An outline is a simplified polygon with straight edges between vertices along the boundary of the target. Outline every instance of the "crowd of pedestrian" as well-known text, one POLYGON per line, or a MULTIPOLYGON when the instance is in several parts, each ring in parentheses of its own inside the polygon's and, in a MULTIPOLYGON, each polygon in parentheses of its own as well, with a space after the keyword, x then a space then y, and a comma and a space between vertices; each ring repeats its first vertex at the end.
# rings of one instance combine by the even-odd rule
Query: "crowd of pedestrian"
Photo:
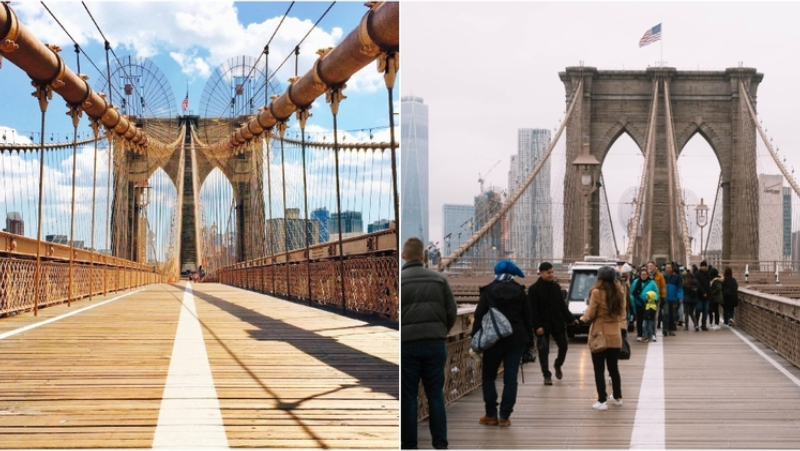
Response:
MULTIPOLYGON (((482 384, 484 413, 477 422, 487 426, 510 426, 517 395, 517 377, 522 364, 534 360, 533 351, 537 352, 545 387, 553 385, 553 377, 561 381, 568 348, 567 325, 589 324, 589 344, 598 399, 591 406, 596 410, 608 410, 609 403, 619 406, 623 404, 622 385, 618 362, 628 348, 627 333, 635 329, 638 342, 657 342, 659 328, 664 338, 674 336, 681 326, 684 331, 719 330, 719 307, 723 308, 723 326, 733 328, 738 286, 729 267, 722 274, 702 260, 699 267, 685 268, 675 262, 669 262, 659 269, 653 260, 635 270, 627 263, 621 267, 603 266, 598 269, 596 283, 587 289, 588 303, 585 313, 577 320, 570 311, 550 263, 544 262, 538 266, 539 278, 527 289, 515 279, 526 276, 511 260, 503 259, 494 266, 495 278, 481 289, 475 312, 472 333, 475 337, 489 318, 496 329, 496 342, 476 352, 474 345, 471 354, 482 360, 482 384), (502 364, 504 385, 499 404, 495 382, 502 364), (555 341, 558 351, 551 373, 549 357, 551 339, 555 341), (606 389, 606 370, 611 384, 611 394, 606 389), (504 323, 505 331, 496 322, 504 323)), ((427 396, 432 440, 434 448, 443 449, 448 447, 446 414, 443 393, 445 364, 447 359, 446 338, 456 319, 456 304, 447 279, 437 272, 426 269, 424 245, 419 239, 411 238, 404 245, 402 253, 404 261, 401 278, 401 380, 402 390, 401 448, 406 449, 417 448, 417 398, 420 381, 427 396)))
POLYGON ((657 341, 655 330, 648 330, 643 323, 650 317, 655 321, 655 327, 662 330, 662 337, 675 336, 675 332, 682 327, 684 331, 689 331, 691 326, 696 331, 714 331, 724 327, 735 327, 734 312, 738 302, 738 285, 730 267, 726 267, 721 276, 718 269, 711 266, 704 260, 699 267, 684 268, 675 262, 665 263, 663 275, 652 261, 640 268, 638 275, 630 284, 631 318, 636 320, 637 341, 657 341), (648 292, 653 292, 657 301, 648 303, 648 292), (720 325, 720 306, 723 312, 721 327, 720 325))

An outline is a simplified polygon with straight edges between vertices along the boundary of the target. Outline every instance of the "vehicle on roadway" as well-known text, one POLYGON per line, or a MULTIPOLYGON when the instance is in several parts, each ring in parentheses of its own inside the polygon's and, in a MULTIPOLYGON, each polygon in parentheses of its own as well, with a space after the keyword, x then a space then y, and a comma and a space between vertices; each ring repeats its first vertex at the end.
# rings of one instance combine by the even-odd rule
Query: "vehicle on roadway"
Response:
MULTIPOLYGON (((599 268, 606 265, 618 268, 623 264, 614 259, 606 257, 594 256, 586 256, 583 261, 576 262, 571 265, 568 271, 570 277, 569 282, 569 287, 566 291, 565 300, 574 319, 579 319, 585 312, 588 306, 589 300, 589 294, 597 279, 597 272, 599 268)), ((567 334, 568 338, 573 338, 577 335, 587 335, 589 331, 589 324, 581 323, 577 325, 573 324, 567 324, 567 334)))

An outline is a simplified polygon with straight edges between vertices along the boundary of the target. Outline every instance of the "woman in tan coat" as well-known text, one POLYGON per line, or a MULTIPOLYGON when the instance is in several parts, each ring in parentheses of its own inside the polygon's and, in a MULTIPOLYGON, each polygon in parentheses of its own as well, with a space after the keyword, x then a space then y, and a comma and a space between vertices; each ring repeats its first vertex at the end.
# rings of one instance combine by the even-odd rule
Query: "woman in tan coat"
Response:
POLYGON ((590 293, 589 305, 584 315, 580 318, 582 322, 591 323, 589 334, 590 338, 597 333, 602 334, 606 339, 608 347, 604 351, 592 353, 592 359, 598 396, 598 400, 592 407, 597 410, 608 410, 607 399, 618 406, 622 406, 621 380, 618 368, 618 356, 622 343, 622 328, 625 323, 626 307, 626 301, 623 287, 615 276, 615 269, 610 266, 599 267, 597 281, 590 293), (607 397, 605 378, 605 367, 607 363, 608 368, 612 382, 613 396, 607 397))

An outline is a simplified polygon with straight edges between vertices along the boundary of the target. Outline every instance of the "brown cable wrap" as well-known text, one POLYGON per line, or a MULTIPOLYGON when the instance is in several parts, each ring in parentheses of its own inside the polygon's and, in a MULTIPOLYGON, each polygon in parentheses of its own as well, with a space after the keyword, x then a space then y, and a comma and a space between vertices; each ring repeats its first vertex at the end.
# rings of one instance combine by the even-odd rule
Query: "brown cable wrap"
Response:
POLYGON ((15 20, 14 13, 6 3, 0 10, 0 42, 6 41, 13 27, 16 27, 17 36, 14 40, 18 47, 12 52, 1 55, 24 71, 33 80, 52 85, 54 91, 70 104, 79 105, 88 116, 100 120, 107 128, 112 129, 120 136, 139 146, 146 146, 147 136, 124 116, 108 105, 103 96, 91 91, 83 78, 68 67, 63 66, 63 74, 58 73, 62 69, 58 54, 39 41, 22 23, 15 20), (64 83, 52 83, 59 78, 64 83))
POLYGON ((382 52, 399 49, 399 2, 378 2, 370 4, 371 9, 364 16, 358 28, 350 32, 339 45, 321 56, 307 73, 292 83, 283 95, 274 97, 270 105, 236 131, 227 142, 219 143, 213 147, 213 151, 238 148, 253 137, 247 138, 251 134, 258 136, 255 132, 258 128, 265 130, 272 128, 277 122, 288 119, 298 109, 308 106, 329 88, 343 84, 354 74, 373 61, 382 52), (251 127, 254 121, 258 126, 251 127))

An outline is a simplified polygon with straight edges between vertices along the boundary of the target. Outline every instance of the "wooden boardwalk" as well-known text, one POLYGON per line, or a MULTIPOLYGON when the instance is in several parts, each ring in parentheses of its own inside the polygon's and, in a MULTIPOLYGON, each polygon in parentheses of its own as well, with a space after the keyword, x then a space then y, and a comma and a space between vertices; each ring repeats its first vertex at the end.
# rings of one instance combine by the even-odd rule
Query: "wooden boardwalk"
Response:
POLYGON ((211 396, 199 386, 201 368, 170 368, 172 359, 203 359, 204 355, 173 355, 174 350, 185 349, 187 338, 176 340, 176 334, 193 316, 182 305, 186 283, 158 285, 78 302, 41 309, 38 318, 28 313, 0 320, 0 448, 145 448, 153 446, 158 428, 168 447, 219 447, 203 438, 208 428, 218 427, 228 447, 299 448, 398 448, 398 330, 386 323, 356 319, 259 294, 216 284, 192 284, 194 305, 211 377, 211 396), (223 424, 196 423, 194 417, 174 418, 162 411, 168 379, 172 385, 173 401, 190 413, 216 393, 216 416, 223 424), (97 307, 8 336, 10 332, 89 306, 97 307), (180 446, 168 444, 173 431, 181 431, 180 446))
MULTIPOLYGON (((554 380, 554 386, 544 386, 538 361, 524 366, 525 383, 520 385, 511 427, 479 426, 478 419, 483 413, 482 390, 478 390, 448 406, 448 436, 451 449, 511 448, 544 449, 580 448, 601 449, 644 448, 703 449, 800 449, 800 370, 741 330, 723 328, 718 331, 699 332, 679 330, 675 337, 659 338, 658 344, 639 343, 632 341, 632 359, 620 364, 624 405, 619 407, 609 404, 609 411, 594 411, 591 406, 596 397, 591 358, 584 338, 571 339, 562 381, 554 380), (658 377, 663 377, 661 403, 653 401, 658 377), (648 357, 663 354, 663 368, 659 371, 648 357), (643 381, 647 361, 648 381, 643 381), (778 369, 770 359, 784 370, 778 369)), ((431 447, 427 420, 419 424, 419 447, 431 447)), ((550 355, 550 365, 554 361, 556 349, 554 343, 550 355)), ((502 392, 502 375, 497 382, 498 393, 502 392)))

